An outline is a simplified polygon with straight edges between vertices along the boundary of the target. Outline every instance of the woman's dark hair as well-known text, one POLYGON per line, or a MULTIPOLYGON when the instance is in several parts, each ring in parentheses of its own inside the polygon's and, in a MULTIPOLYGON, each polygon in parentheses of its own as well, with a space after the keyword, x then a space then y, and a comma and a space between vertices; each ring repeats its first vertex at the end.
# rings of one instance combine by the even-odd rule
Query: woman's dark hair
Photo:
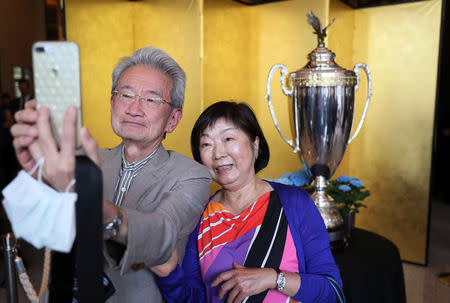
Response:
POLYGON ((252 109, 247 104, 228 101, 221 101, 213 104, 204 110, 197 120, 193 128, 191 135, 191 148, 194 159, 201 164, 200 149, 200 137, 203 131, 208 127, 214 126, 215 122, 221 118, 231 122, 238 128, 245 132, 253 143, 257 136, 259 139, 259 146, 258 155, 254 165, 255 173, 256 173, 267 166, 270 156, 269 147, 261 128, 252 109))

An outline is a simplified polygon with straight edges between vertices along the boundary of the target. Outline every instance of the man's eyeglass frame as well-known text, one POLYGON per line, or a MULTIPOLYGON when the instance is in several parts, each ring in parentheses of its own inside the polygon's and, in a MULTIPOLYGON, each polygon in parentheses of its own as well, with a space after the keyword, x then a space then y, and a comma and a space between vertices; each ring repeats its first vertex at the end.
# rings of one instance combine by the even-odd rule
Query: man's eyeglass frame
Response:
POLYGON ((138 96, 139 102, 144 101, 148 103, 149 104, 167 104, 170 106, 175 108, 175 106, 171 103, 161 97, 155 97, 145 98, 138 94, 128 94, 122 93, 121 95, 118 90, 114 90, 111 94, 114 96, 125 99, 131 101, 131 100, 134 102, 138 96))

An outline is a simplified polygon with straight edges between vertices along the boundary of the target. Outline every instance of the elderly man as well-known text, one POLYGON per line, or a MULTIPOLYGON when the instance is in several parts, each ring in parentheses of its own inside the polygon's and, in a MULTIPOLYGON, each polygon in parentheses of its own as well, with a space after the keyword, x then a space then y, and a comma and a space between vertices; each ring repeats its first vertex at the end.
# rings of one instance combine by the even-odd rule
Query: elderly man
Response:
MULTIPOLYGON (((129 57, 122 58, 114 69, 111 96, 111 124, 115 133, 122 138, 122 143, 115 148, 96 151, 96 143, 84 128, 81 137, 86 152, 96 162, 101 162, 104 186, 103 220, 105 227, 104 236, 106 240, 104 247, 106 264, 105 271, 112 281, 117 292, 107 302, 163 302, 152 273, 148 268, 166 262, 174 251, 183 256, 187 239, 203 209, 208 197, 211 180, 206 168, 175 152, 166 150, 161 144, 166 134, 174 131, 182 116, 185 85, 185 74, 179 65, 166 53, 156 48, 147 47, 138 50, 129 57)), ((35 143, 37 137, 48 124, 48 112, 45 108, 37 113, 33 108, 34 103, 30 103, 27 109, 16 114, 17 123, 12 129, 17 157, 25 170, 29 171, 36 161, 32 156, 33 148, 46 157, 47 182, 59 190, 63 190, 73 174, 73 142, 59 151, 46 141, 54 138, 41 138, 35 143)), ((71 108, 65 116, 74 118, 75 112, 71 108)))

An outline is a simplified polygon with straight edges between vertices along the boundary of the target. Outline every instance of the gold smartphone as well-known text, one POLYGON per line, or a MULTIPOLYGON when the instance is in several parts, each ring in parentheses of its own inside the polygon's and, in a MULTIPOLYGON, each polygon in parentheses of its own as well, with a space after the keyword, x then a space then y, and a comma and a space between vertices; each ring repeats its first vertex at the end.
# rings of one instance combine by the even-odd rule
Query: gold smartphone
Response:
POLYGON ((33 44, 32 50, 33 70, 35 93, 37 108, 42 105, 47 106, 50 110, 52 132, 59 147, 60 145, 63 127, 64 116, 67 108, 70 104, 76 106, 78 110, 77 121, 77 149, 81 146, 79 138, 79 131, 82 119, 81 114, 81 94, 79 49, 77 43, 66 41, 41 41, 33 44))

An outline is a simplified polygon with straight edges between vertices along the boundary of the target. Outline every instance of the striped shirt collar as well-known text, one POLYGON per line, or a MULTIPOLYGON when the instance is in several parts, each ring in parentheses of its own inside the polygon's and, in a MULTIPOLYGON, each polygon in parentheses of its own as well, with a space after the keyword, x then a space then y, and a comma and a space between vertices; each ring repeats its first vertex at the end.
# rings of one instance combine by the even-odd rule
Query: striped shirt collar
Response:
POLYGON ((130 164, 126 159, 124 151, 124 146, 122 145, 121 153, 122 163, 119 174, 117 179, 115 188, 114 193, 114 203, 119 206, 122 206, 123 201, 127 192, 131 185, 134 179, 142 169, 153 156, 155 154, 159 147, 154 151, 143 159, 136 161, 130 164))
POLYGON ((159 147, 154 150, 154 151, 144 158, 140 160, 135 161, 131 163, 128 162, 125 156, 124 147, 124 145, 122 145, 121 153, 122 163, 122 169, 125 171, 131 171, 137 174, 155 154, 159 147))

